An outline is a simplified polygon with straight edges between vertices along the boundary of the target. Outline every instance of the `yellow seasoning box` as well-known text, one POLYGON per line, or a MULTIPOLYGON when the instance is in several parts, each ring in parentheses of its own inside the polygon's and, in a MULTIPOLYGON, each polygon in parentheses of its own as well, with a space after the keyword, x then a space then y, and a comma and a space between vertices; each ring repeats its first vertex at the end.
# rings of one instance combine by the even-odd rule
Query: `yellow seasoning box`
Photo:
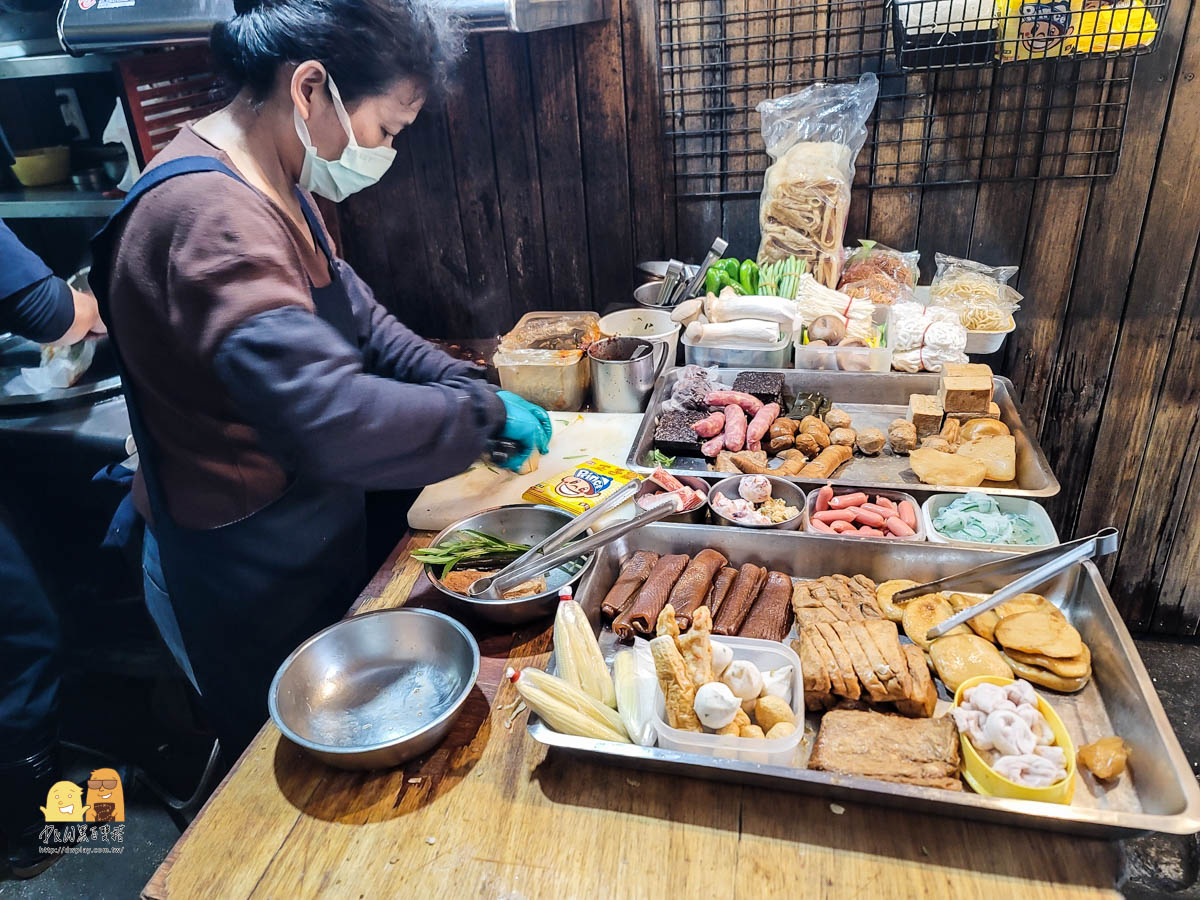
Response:
POLYGON ((590 458, 573 468, 533 485, 521 496, 527 501, 562 508, 577 515, 597 505, 622 486, 636 478, 636 473, 596 458, 590 458))

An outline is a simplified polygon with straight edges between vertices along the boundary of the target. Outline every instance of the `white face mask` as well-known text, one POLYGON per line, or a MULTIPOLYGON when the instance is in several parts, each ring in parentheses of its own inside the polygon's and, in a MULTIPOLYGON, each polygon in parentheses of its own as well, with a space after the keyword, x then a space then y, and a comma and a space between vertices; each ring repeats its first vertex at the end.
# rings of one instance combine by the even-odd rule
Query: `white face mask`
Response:
POLYGON ((328 76, 327 80, 336 114, 348 138, 348 145, 337 160, 326 160, 318 155, 305 122, 298 109, 294 107, 294 121, 297 134, 306 148, 299 183, 304 189, 338 203, 351 194, 377 183, 393 162, 397 151, 388 147, 363 148, 357 143, 346 111, 332 78, 328 76))

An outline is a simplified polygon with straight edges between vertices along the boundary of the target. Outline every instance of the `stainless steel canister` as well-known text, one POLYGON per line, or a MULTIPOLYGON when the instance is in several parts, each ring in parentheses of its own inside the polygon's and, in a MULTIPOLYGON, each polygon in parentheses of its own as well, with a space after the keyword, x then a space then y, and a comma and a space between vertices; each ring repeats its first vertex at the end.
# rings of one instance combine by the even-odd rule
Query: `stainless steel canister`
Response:
POLYGON ((593 393, 593 406, 598 413, 637 413, 643 410, 657 378, 667 363, 667 345, 632 337, 612 337, 592 343, 588 351, 593 393))

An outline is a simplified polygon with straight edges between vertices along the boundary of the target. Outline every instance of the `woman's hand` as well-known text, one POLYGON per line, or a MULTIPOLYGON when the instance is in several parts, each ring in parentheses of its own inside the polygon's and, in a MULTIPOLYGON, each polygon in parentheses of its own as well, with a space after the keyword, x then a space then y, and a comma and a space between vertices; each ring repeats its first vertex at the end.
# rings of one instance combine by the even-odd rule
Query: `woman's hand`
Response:
POLYGON ((107 329, 100 318, 96 298, 90 294, 71 289, 75 310, 75 316, 71 326, 63 336, 52 343, 56 346, 70 346, 80 341, 90 334, 107 334, 107 329))
POLYGON ((547 453, 553 428, 548 415, 544 409, 511 392, 502 390, 496 393, 505 406, 506 418, 500 437, 514 441, 520 447, 520 452, 508 460, 505 467, 513 471, 519 471, 535 448, 541 453, 547 453))

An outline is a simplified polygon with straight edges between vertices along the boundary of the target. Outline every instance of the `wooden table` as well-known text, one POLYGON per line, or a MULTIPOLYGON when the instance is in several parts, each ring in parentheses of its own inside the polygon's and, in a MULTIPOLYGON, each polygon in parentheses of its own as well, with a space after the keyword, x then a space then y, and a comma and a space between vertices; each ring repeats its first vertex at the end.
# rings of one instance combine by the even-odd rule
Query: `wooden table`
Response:
MULTIPOLYGON (((553 897, 666 896, 711 898, 788 896, 967 897, 1112 895, 1119 862, 1115 843, 845 803, 837 807, 821 798, 596 765, 549 751, 525 735, 525 713, 509 722, 516 689, 502 677, 507 666, 544 665, 551 639, 545 624, 514 633, 475 626, 482 658, 479 682, 451 736, 434 754, 398 769, 366 773, 341 772, 311 760, 268 722, 144 888, 144 897, 434 897, 553 897)), ((411 604, 438 607, 441 596, 427 583, 409 551, 430 541, 429 534, 413 534, 401 543, 356 604, 353 613, 411 604)))

